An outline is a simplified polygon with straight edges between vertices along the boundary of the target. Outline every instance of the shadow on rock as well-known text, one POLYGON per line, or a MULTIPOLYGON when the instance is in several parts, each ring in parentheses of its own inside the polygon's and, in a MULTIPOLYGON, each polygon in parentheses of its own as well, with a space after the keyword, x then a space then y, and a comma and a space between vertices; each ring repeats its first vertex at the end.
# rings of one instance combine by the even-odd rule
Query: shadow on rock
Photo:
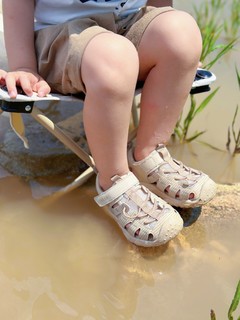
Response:
POLYGON ((184 227, 188 227, 197 221, 202 211, 202 207, 197 207, 193 208, 174 208, 178 211, 182 218, 184 222, 184 227))

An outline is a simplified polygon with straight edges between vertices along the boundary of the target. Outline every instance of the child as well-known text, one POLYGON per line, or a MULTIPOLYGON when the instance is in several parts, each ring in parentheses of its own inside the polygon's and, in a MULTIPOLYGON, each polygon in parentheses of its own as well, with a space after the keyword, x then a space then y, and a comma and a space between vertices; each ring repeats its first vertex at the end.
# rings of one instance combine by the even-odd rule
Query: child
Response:
POLYGON ((172 206, 187 207, 199 206, 209 201, 215 194, 215 184, 207 175, 187 167, 172 159, 165 146, 173 131, 188 95, 196 72, 201 52, 201 39, 200 32, 193 18, 186 13, 175 10, 171 7, 160 7, 165 1, 130 0, 126 1, 110 0, 89 0, 3 0, 3 8, 5 39, 10 72, 3 76, 11 97, 16 98, 16 85, 21 85, 26 94, 30 96, 34 90, 41 97, 53 90, 66 94, 84 92, 86 96, 84 106, 84 124, 88 143, 98 171, 96 186, 98 194, 95 199, 99 206, 107 206, 109 212, 118 224, 129 241, 141 246, 156 246, 166 243, 180 232, 183 226, 182 218, 172 206), (127 141, 132 101, 137 80, 145 80, 142 92, 140 122, 134 147, 127 151, 127 141))

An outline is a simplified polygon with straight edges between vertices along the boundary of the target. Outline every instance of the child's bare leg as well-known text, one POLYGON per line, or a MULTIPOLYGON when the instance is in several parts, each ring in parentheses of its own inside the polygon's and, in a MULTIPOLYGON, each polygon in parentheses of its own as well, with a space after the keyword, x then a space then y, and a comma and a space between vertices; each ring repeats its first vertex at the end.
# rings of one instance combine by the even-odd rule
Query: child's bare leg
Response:
POLYGON ((99 173, 96 182, 97 195, 95 199, 99 206, 107 206, 108 210, 128 240, 138 245, 145 246, 155 246, 165 243, 177 235, 183 227, 183 222, 178 213, 170 206, 141 185, 133 173, 129 172, 127 157, 127 141, 132 102, 135 87, 139 70, 139 61, 137 51, 127 39, 117 35, 105 33, 97 36, 89 43, 83 56, 82 65, 82 78, 86 87, 86 97, 84 109, 84 121, 88 142, 99 173))
POLYGON ((188 95, 194 78, 201 51, 201 38, 199 30, 194 21, 187 13, 172 11, 161 14, 151 22, 144 34, 139 48, 140 66, 140 79, 146 79, 142 94, 140 123, 137 138, 135 150, 129 149, 129 164, 133 172, 138 178, 143 183, 153 192, 172 205, 179 207, 191 207, 203 205, 212 199, 216 192, 216 185, 206 174, 184 166, 179 162, 173 160, 164 145, 170 138, 188 95))
POLYGON ((126 152, 129 125, 133 95, 137 79, 139 68, 139 62, 137 52, 133 45, 126 39, 120 36, 110 33, 102 33, 91 40, 85 51, 82 62, 82 77, 86 87, 86 97, 84 105, 84 124, 89 146, 99 172, 99 181, 102 188, 106 189, 110 187, 112 183, 111 178, 115 175, 123 175, 129 171, 126 152))
POLYGON ((162 143, 166 144, 170 137, 174 129, 176 123, 185 103, 191 87, 199 60, 201 52, 201 36, 198 28, 193 18, 186 13, 177 11, 171 11, 162 14, 155 18, 150 24, 144 34, 139 47, 140 71, 140 79, 146 79, 142 94, 141 109, 141 116, 135 151, 135 156, 136 160, 140 160, 146 157, 156 148, 157 144, 162 143))

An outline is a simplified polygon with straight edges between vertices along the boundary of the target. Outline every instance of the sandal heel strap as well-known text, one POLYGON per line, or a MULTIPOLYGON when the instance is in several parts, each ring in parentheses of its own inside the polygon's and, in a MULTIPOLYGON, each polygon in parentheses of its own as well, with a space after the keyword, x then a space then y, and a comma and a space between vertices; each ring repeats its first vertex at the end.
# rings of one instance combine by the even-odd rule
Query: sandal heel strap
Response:
POLYGON ((158 152, 154 150, 149 156, 142 160, 133 164, 133 166, 138 167, 140 166, 142 171, 147 175, 153 170, 159 166, 160 162, 160 158, 158 152))
MULTIPOLYGON (((131 188, 137 184, 139 184, 139 181, 133 173, 130 172, 115 184, 105 191, 101 192, 98 196, 94 197, 95 202, 101 207, 102 207, 112 202, 122 195, 131 188)), ((97 182, 98 184, 98 180, 97 178, 97 182)))

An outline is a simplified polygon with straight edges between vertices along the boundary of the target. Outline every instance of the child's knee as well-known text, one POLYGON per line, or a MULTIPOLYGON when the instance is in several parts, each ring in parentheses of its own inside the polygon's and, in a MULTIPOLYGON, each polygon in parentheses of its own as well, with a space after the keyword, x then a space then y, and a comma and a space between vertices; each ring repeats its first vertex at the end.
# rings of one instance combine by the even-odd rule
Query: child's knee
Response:
POLYGON ((146 36, 143 39, 143 52, 151 52, 150 57, 156 64, 159 60, 164 61, 169 60, 188 65, 196 64, 200 57, 202 48, 202 40, 200 31, 193 17, 187 13, 180 11, 170 11, 156 17, 152 22, 146 32, 146 36))
POLYGON ((173 55, 176 59, 188 62, 192 62, 194 63, 198 61, 201 55, 202 47, 202 40, 200 31, 195 21, 192 16, 185 12, 175 11, 169 22, 169 40, 168 44, 170 43, 169 47, 173 55))
POLYGON ((82 62, 82 77, 87 90, 104 91, 115 94, 117 91, 120 95, 122 89, 127 91, 135 85, 139 68, 139 64, 137 52, 134 46, 125 38, 117 35, 105 33, 96 37, 90 42, 85 51, 82 62))

